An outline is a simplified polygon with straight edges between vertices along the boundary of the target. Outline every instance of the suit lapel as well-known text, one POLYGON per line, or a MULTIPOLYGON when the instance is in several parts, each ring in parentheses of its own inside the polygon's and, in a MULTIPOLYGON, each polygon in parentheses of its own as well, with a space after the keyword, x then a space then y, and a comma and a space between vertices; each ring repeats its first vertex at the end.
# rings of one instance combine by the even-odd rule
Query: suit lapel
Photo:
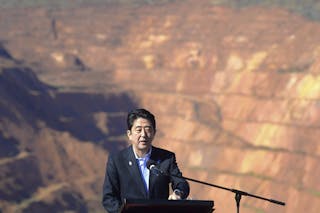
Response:
MULTIPOLYGON (((128 149, 128 154, 126 155, 127 159, 126 159, 128 163, 127 164, 128 169, 130 173, 130 177, 127 178, 133 178, 135 181, 137 185, 136 188, 141 191, 144 195, 145 199, 146 198, 148 197, 143 180, 141 174, 140 169, 134 154, 132 146, 131 145, 128 149)), ((132 186, 130 187, 135 187, 133 186, 132 186)))

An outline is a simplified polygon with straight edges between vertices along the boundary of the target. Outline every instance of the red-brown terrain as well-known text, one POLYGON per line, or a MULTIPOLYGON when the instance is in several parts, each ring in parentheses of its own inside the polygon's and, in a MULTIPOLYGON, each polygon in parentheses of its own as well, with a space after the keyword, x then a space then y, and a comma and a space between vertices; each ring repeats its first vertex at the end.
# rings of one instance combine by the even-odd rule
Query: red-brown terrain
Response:
MULTIPOLYGON (((320 24, 282 9, 258 7, 238 9, 218 6, 205 1, 194 0, 156 5, 138 6, 115 5, 79 7, 60 9, 33 8, 23 9, 1 9, 0 17, 0 212, 14 212, 21 213, 34 212, 104 212, 100 200, 106 160, 109 153, 127 146, 125 134, 125 119, 127 111, 136 107, 143 107, 151 110, 158 119, 158 130, 155 145, 174 151, 184 176, 286 202, 286 206, 281 206, 246 196, 242 196, 240 212, 253 213, 280 213, 299 212, 318 213, 320 208, 320 146, 318 142, 320 131, 320 24)), ((234 193, 190 182, 192 199, 214 200, 216 212, 236 212, 234 193)))

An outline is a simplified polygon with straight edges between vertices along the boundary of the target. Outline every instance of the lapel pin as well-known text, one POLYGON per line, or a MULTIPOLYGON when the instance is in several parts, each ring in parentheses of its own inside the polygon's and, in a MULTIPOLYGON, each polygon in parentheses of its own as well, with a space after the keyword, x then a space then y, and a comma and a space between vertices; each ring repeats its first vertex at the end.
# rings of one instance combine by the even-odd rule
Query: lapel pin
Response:
POLYGON ((129 166, 132 166, 132 161, 129 161, 129 166))

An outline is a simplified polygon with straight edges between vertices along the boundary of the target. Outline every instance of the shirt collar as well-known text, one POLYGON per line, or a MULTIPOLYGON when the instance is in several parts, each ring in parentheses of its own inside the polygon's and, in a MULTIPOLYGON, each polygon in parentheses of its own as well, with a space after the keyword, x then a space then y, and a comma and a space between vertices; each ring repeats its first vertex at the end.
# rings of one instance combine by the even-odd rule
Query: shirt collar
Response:
POLYGON ((135 157, 135 158, 139 160, 140 159, 148 160, 150 158, 152 150, 152 146, 151 146, 147 154, 142 158, 138 157, 134 150, 133 148, 133 150, 135 157))

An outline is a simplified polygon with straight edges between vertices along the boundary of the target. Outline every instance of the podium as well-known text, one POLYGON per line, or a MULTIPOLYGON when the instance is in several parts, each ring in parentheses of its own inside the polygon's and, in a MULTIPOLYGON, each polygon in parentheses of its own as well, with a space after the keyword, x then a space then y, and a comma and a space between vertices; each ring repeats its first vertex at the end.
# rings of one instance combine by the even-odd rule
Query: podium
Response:
POLYGON ((154 200, 126 199, 123 204, 119 212, 122 213, 209 213, 213 212, 214 201, 196 200, 154 200))

